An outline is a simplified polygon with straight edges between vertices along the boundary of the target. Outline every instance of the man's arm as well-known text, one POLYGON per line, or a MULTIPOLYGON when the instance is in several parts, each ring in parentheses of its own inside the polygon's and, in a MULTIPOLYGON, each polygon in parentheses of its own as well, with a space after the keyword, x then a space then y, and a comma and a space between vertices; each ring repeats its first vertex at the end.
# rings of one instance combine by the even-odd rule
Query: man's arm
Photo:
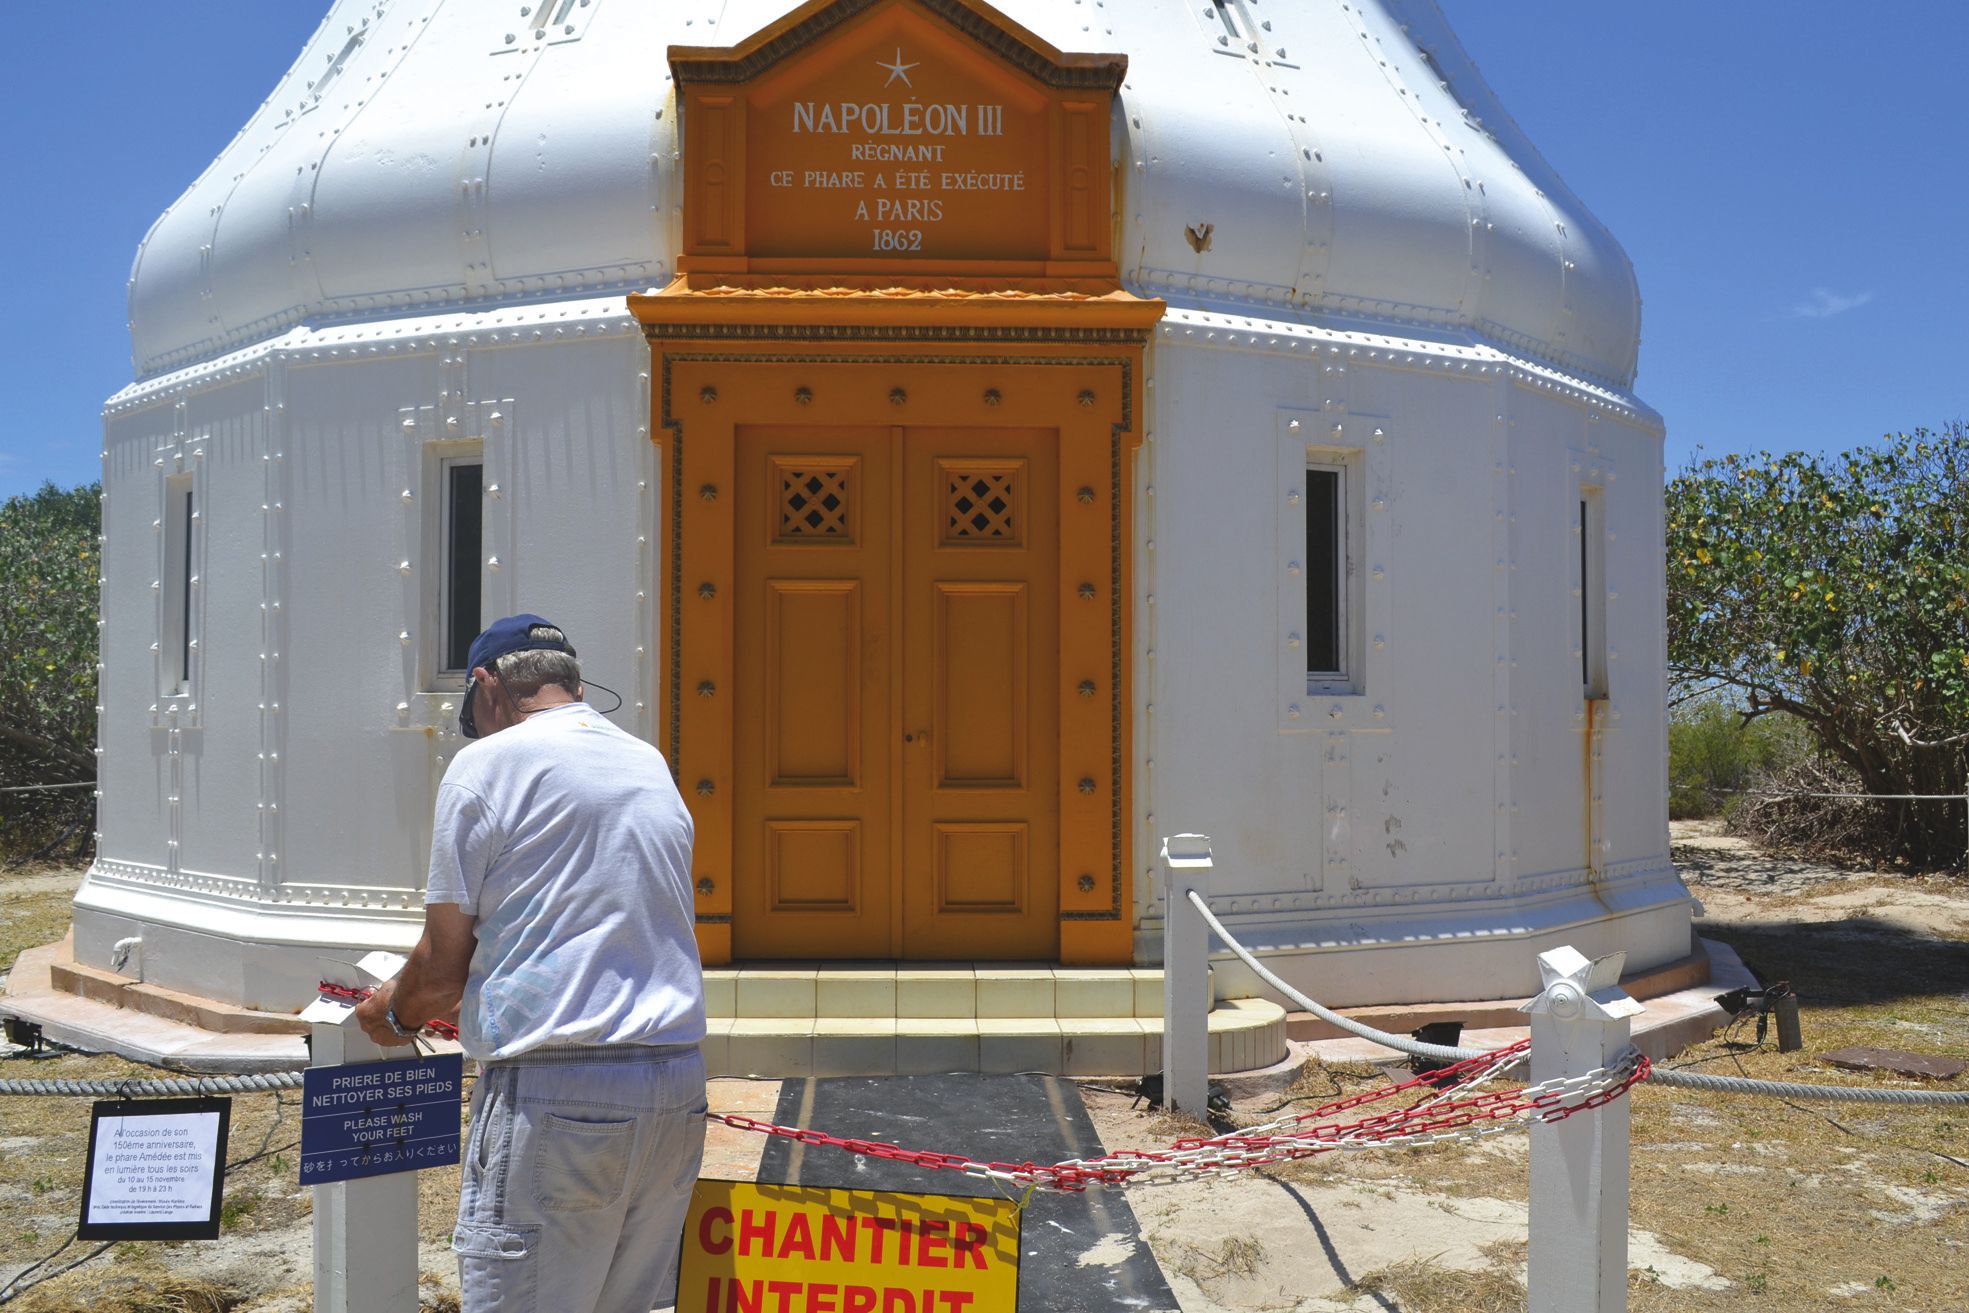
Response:
POLYGON ((456 903, 427 904, 424 932, 396 979, 383 985, 356 1009, 356 1018, 369 1038, 386 1048, 411 1043, 390 1028, 385 1013, 393 1007, 404 1029, 412 1031, 434 1017, 447 1017, 455 1013, 461 1001, 475 947, 475 917, 462 911, 456 903))

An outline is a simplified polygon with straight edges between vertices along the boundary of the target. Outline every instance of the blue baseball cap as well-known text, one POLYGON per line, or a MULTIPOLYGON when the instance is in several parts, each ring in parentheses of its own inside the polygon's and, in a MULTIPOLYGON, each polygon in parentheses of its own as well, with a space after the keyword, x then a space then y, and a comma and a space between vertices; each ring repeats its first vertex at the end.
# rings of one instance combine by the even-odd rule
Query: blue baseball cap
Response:
POLYGON ((494 660, 514 652, 528 650, 556 650, 575 656, 575 650, 566 640, 560 627, 535 614, 520 614, 501 619, 488 626, 474 640, 469 649, 468 668, 491 668, 494 660))
MULTIPOLYGON (((527 613, 503 618, 486 627, 474 640, 468 652, 468 670, 480 668, 492 669, 495 661, 511 653, 530 650, 548 650, 564 652, 572 658, 577 654, 558 626, 538 615, 527 613)), ((467 738, 479 737, 472 709, 477 685, 469 683, 459 711, 460 732, 467 738)))

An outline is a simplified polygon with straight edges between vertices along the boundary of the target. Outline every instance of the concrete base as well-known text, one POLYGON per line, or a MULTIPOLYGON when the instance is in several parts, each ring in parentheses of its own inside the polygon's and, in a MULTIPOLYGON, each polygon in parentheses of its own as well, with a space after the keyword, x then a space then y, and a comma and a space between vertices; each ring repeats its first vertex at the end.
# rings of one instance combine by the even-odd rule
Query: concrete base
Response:
MULTIPOLYGON (((1707 939, 1698 941, 1708 961, 1708 980, 1643 1000, 1644 1011, 1632 1019, 1631 1042, 1652 1061, 1660 1062, 1710 1037, 1730 1022, 1731 1016, 1714 1003, 1715 996, 1739 988, 1758 988, 1756 979, 1729 945, 1707 939)), ((1289 1086, 1305 1059, 1315 1056, 1323 1061, 1384 1063, 1405 1060, 1404 1054, 1367 1040, 1349 1037, 1290 1040, 1288 1057, 1266 1069, 1235 1074, 1225 1082, 1236 1097, 1289 1086)), ((1517 1024, 1466 1026, 1459 1042, 1462 1047, 1494 1051, 1529 1036, 1529 1026, 1522 1020, 1517 1024)), ((1431 1009, 1431 1020, 1478 1018, 1495 1022, 1501 1019, 1485 1014, 1492 1004, 1444 1005, 1431 1009)), ((1385 1030, 1403 1033, 1397 1026, 1368 1014, 1376 1009, 1343 1009, 1344 1014, 1385 1030)), ((1330 1035, 1334 1029, 1319 1022, 1330 1035)))
POLYGON ((188 1072, 239 1073, 298 1070, 308 1065, 304 1025, 292 1017, 274 1017, 126 981, 103 998, 104 988, 92 968, 75 968, 68 937, 57 943, 23 951, 7 978, 0 1013, 41 1024, 45 1038, 90 1051, 111 1053, 137 1061, 188 1072), (286 1033, 269 1033, 264 1027, 270 1020, 288 1024, 286 1033), (61 985, 84 985, 91 994, 72 992, 61 985), (159 1010, 119 1003, 156 1004, 159 1010))
MULTIPOLYGON (((1529 1001, 1528 997, 1460 1003, 1397 1004, 1344 1008, 1344 1014, 1355 1021, 1396 1034, 1408 1034, 1430 1023, 1461 1021, 1466 1033, 1478 1030, 1522 1027, 1522 1006, 1529 1001)), ((1642 1001, 1688 990, 1700 991, 1712 978, 1712 961, 1706 949, 1707 941, 1697 941, 1697 951, 1677 961, 1623 976, 1619 986, 1628 996, 1642 1001)), ((1309 1041, 1349 1038, 1345 1032, 1305 1011, 1288 1012, 1288 1035, 1292 1040, 1309 1041)), ((1709 992, 1718 993, 1735 986, 1722 986, 1709 992)))
MULTIPOLYGON (((1160 972, 1076 972, 1055 968, 1019 970, 955 967, 925 972, 796 970, 706 972, 712 1032, 704 1046, 712 1074, 766 1076, 1044 1070, 1070 1075, 1130 1076, 1160 1070, 1160 972), (905 1009, 958 1015, 904 1016, 905 1009)), ((125 981, 107 999, 61 989, 57 979, 96 995, 109 988, 91 969, 74 967, 67 940, 22 953, 0 996, 0 1012, 40 1023, 49 1039, 169 1068, 206 1072, 294 1071, 308 1064, 302 1035, 259 1030, 300 1026, 296 1018, 252 1012, 125 981)), ((1330 1037, 1332 1030, 1300 1013, 1295 1020, 1263 999, 1218 1000, 1210 1016, 1212 1072, 1259 1085, 1290 1074, 1310 1055, 1333 1061, 1389 1061, 1401 1055, 1367 1040, 1330 1037)), ((1628 981, 1629 990, 1662 987, 1633 1021, 1633 1042, 1658 1061, 1706 1038, 1729 1021, 1713 996, 1757 983, 1731 948, 1717 941, 1701 940, 1701 954, 1628 981)), ((1401 1034, 1429 1020, 1463 1019, 1465 1047, 1499 1048, 1528 1034, 1513 1004, 1484 1003, 1346 1010, 1365 1023, 1401 1034)))

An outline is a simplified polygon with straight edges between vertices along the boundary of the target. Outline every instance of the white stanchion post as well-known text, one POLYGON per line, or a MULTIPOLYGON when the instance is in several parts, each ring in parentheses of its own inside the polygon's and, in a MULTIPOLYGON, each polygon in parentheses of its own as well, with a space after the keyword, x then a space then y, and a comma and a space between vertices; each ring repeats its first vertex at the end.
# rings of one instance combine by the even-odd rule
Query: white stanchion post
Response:
MULTIPOLYGON (((414 1313, 418 1308, 418 1173, 407 1172, 313 1186, 314 1313, 414 1313)), ((315 1023, 311 1030, 312 1065, 327 1066, 411 1055, 409 1049, 387 1052, 366 1037, 353 1019, 335 1023, 315 1023)))
MULTIPOLYGON (((1530 1159, 1529 1313, 1622 1313, 1626 1309, 1630 1102, 1624 1097, 1557 1122, 1532 1123, 1530 1159)), ((1531 1078, 1534 1083, 1584 1074, 1616 1063, 1629 1046, 1630 1018, 1644 1009, 1617 987, 1626 955, 1621 952, 1592 962, 1569 946, 1538 955, 1543 991, 1522 1009, 1531 1014, 1531 1078)))
POLYGON ((1209 837, 1183 833, 1165 838, 1161 856, 1164 870, 1164 948, 1163 1087, 1165 1107, 1206 1118, 1208 1109, 1208 1016, 1211 1002, 1208 974, 1208 929, 1187 895, 1193 890, 1207 897, 1213 868, 1209 837))

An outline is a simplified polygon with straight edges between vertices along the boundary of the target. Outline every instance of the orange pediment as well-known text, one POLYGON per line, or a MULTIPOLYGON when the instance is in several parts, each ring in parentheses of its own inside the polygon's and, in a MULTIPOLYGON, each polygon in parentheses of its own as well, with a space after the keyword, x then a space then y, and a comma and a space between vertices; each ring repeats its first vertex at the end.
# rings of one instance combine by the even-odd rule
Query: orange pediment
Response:
POLYGON ((683 120, 684 244, 678 268, 693 286, 1018 286, 1100 293, 1116 286, 1110 116, 1126 60, 1119 54, 1064 54, 977 0, 815 0, 732 48, 671 48, 683 120))

